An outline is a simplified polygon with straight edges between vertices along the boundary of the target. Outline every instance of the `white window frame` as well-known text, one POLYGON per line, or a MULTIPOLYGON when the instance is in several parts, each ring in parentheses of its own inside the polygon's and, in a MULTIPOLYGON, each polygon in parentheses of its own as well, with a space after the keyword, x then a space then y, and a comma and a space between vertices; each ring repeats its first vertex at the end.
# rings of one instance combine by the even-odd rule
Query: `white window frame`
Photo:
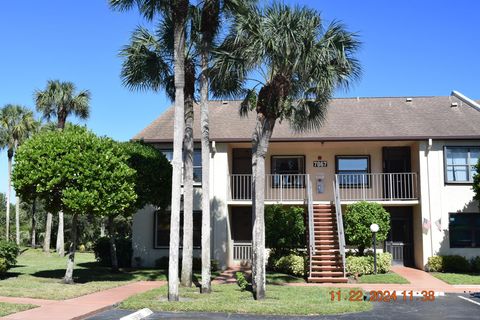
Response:
POLYGON ((471 179, 471 174, 472 166, 477 164, 471 164, 471 159, 470 155, 471 153, 471 149, 478 149, 480 152, 480 146, 465 146, 457 145, 453 146, 444 146, 444 176, 445 184, 473 184, 473 174, 471 179), (449 165, 447 161, 447 149, 453 150, 451 149, 467 149, 467 164, 461 165, 449 165), (466 175, 469 180, 448 180, 448 167, 453 167, 467 167, 466 175))

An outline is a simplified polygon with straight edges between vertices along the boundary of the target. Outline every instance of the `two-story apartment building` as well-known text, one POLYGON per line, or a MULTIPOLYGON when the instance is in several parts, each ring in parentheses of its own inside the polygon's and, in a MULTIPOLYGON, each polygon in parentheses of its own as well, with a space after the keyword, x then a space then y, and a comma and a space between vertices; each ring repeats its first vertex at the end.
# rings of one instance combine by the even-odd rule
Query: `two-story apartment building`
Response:
MULTIPOLYGON (((393 254, 394 262, 423 269, 429 257, 436 254, 460 254, 468 257, 480 255, 480 216, 478 203, 473 200, 472 179, 480 154, 480 104, 454 91, 451 96, 429 97, 401 97, 333 99, 329 105, 325 124, 316 132, 294 133, 285 122, 276 125, 267 156, 265 193, 267 204, 306 205, 310 262, 310 280, 315 281, 344 281, 342 256, 344 247, 342 216, 346 205, 361 200, 380 202, 391 215, 391 229, 384 248, 393 254)), ((242 119, 238 114, 239 101, 211 101, 209 105, 211 150, 210 173, 210 198, 212 206, 212 255, 223 269, 250 259, 252 218, 251 207, 251 138, 255 122, 254 114, 242 119)), ((146 207, 135 215, 133 225, 134 258, 138 256, 143 265, 153 265, 157 258, 168 255, 169 225, 169 213, 161 214, 152 207, 146 207)), ((170 158, 173 133, 173 108, 170 108, 134 138, 153 144, 170 158)), ((195 154, 195 189, 194 236, 195 254, 199 254, 201 226, 201 161, 199 149, 195 154)), ((194 138, 200 146, 199 106, 195 106, 194 138)))

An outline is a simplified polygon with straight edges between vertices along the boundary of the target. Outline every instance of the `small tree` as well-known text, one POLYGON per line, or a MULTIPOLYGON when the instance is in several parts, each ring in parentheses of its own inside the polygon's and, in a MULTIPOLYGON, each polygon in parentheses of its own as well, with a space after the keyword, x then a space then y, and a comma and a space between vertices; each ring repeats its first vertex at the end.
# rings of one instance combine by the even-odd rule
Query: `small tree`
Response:
POLYGON ((362 201, 348 206, 345 215, 344 220, 346 240, 349 244, 357 246, 359 254, 363 256, 365 248, 372 246, 372 233, 370 230, 370 225, 374 223, 379 224, 379 230, 376 236, 377 242, 384 242, 390 229, 390 215, 380 204, 371 202, 362 201))
POLYGON ((265 213, 266 237, 266 246, 274 250, 274 255, 282 255, 287 254, 291 251, 305 246, 305 234, 304 211, 302 207, 286 207, 279 205, 266 206, 265 213))
POLYGON ((33 185, 38 197, 45 201, 45 205, 53 212, 63 211, 72 215, 71 240, 67 268, 64 279, 64 283, 73 283, 73 272, 77 235, 77 221, 79 215, 93 214, 103 216, 126 211, 132 207, 136 200, 134 188, 135 171, 126 164, 127 156, 119 144, 108 138, 101 138, 84 128, 75 125, 62 131, 44 132, 36 135, 19 148, 14 169, 13 180, 16 191, 20 194, 24 192, 30 194, 33 185))

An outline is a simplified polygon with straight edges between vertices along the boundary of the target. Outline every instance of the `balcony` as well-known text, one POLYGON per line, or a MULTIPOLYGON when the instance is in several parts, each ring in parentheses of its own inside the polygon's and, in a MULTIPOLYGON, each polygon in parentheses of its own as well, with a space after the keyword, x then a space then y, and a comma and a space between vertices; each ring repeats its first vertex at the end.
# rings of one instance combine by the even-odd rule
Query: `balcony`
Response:
MULTIPOLYGON (((419 196, 418 179, 417 173, 410 172, 406 173, 380 173, 358 174, 335 174, 335 183, 338 184, 339 198, 341 202, 369 201, 388 202, 400 202, 417 201, 419 196)), ((303 203, 306 198, 306 188, 307 180, 311 179, 312 185, 315 190, 316 184, 310 174, 267 174, 265 177, 265 202, 294 203, 303 203)), ((236 202, 249 202, 252 198, 252 175, 248 174, 233 174, 229 176, 229 201, 236 202)), ((329 189, 333 182, 326 179, 325 184, 325 192, 322 194, 314 194, 313 201, 333 201, 333 194, 329 189)))
POLYGON ((406 173, 380 173, 358 174, 337 174, 335 180, 339 188, 339 198, 343 201, 401 201, 418 200, 418 178, 417 173, 411 172, 406 173))

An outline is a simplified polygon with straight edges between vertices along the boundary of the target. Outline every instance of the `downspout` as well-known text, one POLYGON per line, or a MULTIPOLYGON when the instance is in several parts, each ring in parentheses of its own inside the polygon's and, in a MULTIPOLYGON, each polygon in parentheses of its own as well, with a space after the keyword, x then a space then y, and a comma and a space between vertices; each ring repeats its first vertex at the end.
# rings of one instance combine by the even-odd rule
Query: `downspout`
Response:
POLYGON ((428 203, 429 211, 428 209, 429 215, 430 228, 431 256, 435 255, 434 254, 433 249, 433 230, 432 223, 431 202, 431 192, 430 179, 429 158, 429 154, 432 148, 433 142, 434 141, 430 138, 429 137, 428 142, 426 155, 427 165, 427 176, 428 196, 428 203))

